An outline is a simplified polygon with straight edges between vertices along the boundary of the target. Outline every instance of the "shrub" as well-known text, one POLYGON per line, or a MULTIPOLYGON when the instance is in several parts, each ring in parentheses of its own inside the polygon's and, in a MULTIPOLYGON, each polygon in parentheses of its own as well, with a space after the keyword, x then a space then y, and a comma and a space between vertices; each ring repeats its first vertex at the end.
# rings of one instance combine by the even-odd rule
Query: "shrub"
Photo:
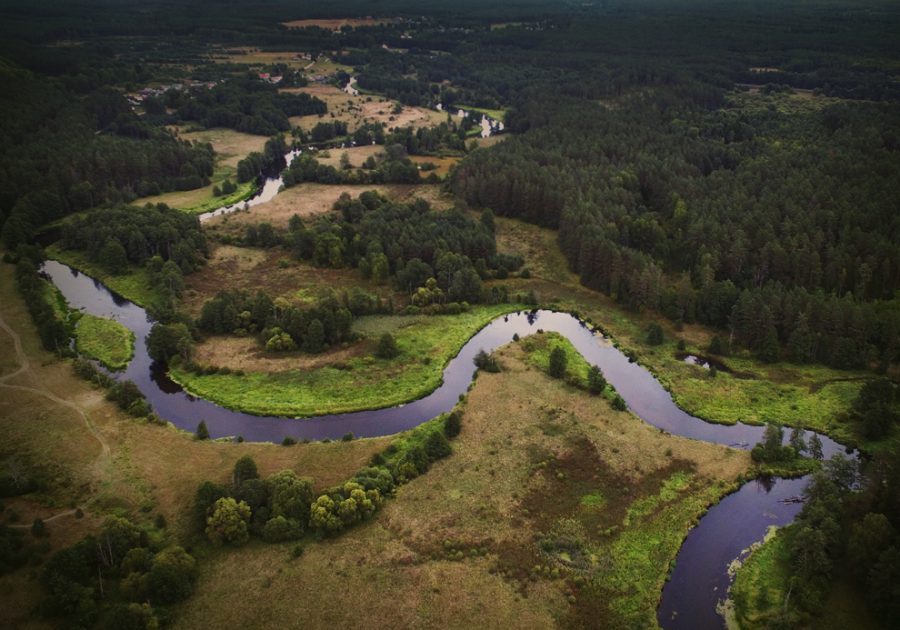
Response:
POLYGON ((589 367, 587 375, 588 387, 589 392, 594 395, 598 395, 602 393, 606 387, 607 383, 599 367, 593 365, 589 367))
POLYGON ((212 513, 207 520, 206 534, 210 541, 217 546, 224 544, 240 545, 246 543, 249 537, 247 525, 251 515, 251 510, 244 501, 239 502, 230 497, 224 497, 217 500, 212 509, 212 513))
POLYGON ((232 480, 234 485, 240 487, 246 480, 257 479, 259 476, 257 466, 253 458, 248 455, 245 455, 236 461, 233 471, 232 480))
POLYGON ((451 454, 452 449, 448 441, 443 432, 439 431, 432 431, 429 435, 425 442, 424 448, 429 458, 433 461, 443 458, 451 454))
POLYGON ((500 365, 492 355, 487 354, 484 350, 480 350, 474 358, 474 362, 477 368, 489 372, 494 372, 492 373, 500 372, 500 365))
POLYGON ((627 404, 623 398, 620 395, 616 394, 613 398, 611 402, 612 408, 619 411, 623 411, 627 410, 627 404))
POLYGON ((564 349, 560 345, 553 348, 550 354, 548 373, 552 378, 561 378, 566 374, 567 361, 567 357, 564 349))
POLYGON ((154 601, 165 604, 169 604, 184 600, 191 595, 197 575, 195 559, 179 546, 173 546, 165 549, 154 556, 147 582, 149 591, 154 601))
POLYGON ((401 354, 393 336, 389 333, 385 333, 380 337, 376 353, 375 353, 377 357, 383 359, 391 359, 401 354))
POLYGON ((648 327, 646 340, 649 345, 661 345, 664 340, 663 330, 659 324, 654 322, 648 327))
POLYGON ((443 431, 444 429, 444 435, 448 438, 456 437, 461 432, 461 416, 459 412, 454 410, 445 417, 443 431))
POLYGON ((210 435, 205 421, 200 421, 197 427, 195 434, 195 438, 198 440, 206 440, 210 438, 210 435))
POLYGON ((263 530, 263 538, 269 542, 282 542, 299 538, 302 534, 302 529, 300 525, 297 521, 279 515, 267 521, 263 530))
POLYGON ((291 446, 296 444, 297 443, 296 439, 290 436, 285 436, 281 442, 282 446, 291 446))

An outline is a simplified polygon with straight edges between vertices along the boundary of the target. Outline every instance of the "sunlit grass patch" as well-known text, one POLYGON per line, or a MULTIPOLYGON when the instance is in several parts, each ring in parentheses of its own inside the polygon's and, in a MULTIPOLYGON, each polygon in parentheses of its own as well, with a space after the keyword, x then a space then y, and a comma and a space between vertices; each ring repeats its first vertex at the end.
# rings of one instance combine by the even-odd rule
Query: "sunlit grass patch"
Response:
POLYGON ((76 347, 79 352, 91 358, 97 359, 108 368, 116 370, 125 368, 133 355, 135 334, 117 321, 88 314, 83 314, 79 319, 76 325, 76 347))
POLYGON ((172 377, 192 393, 227 407, 261 415, 278 415, 301 417, 394 406, 420 398, 437 388, 441 383, 444 366, 477 331, 498 316, 522 307, 508 304, 473 307, 471 311, 458 315, 420 316, 376 316, 361 318, 355 325, 355 329, 366 337, 376 338, 386 332, 393 334, 401 354, 396 358, 389 360, 378 359, 373 356, 356 357, 310 370, 288 370, 280 372, 255 372, 243 374, 198 374, 178 368, 171 369, 172 377))

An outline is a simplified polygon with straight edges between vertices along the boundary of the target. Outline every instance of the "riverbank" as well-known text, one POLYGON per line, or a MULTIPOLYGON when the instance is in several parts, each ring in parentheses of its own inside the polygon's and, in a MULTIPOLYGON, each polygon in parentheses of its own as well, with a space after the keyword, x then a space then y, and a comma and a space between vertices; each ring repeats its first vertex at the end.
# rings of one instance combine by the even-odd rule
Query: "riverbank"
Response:
MULTIPOLYGON (((480 373, 466 399, 461 433, 453 442, 454 454, 399 490, 374 521, 344 533, 340 538, 307 546, 301 561, 290 560, 290 545, 260 545, 211 555, 204 563, 197 594, 179 610, 176 627, 185 629, 200 622, 251 624, 263 614, 277 626, 298 615, 321 618, 321 602, 337 589, 347 589, 368 602, 368 623, 404 625, 423 619, 436 626, 457 625, 552 627, 582 624, 653 627, 660 590, 685 534, 709 504, 728 492, 750 464, 747 453, 663 434, 627 412, 615 411, 608 402, 543 375, 530 364, 520 344, 512 343, 496 353, 505 370, 497 374, 480 373), (226 620, 221 601, 242 601, 226 620), (237 577, 248 571, 258 577, 248 582, 237 577)), ((354 610, 330 607, 329 623, 353 626, 354 610)))
POLYGON ((169 369, 170 377, 188 392, 230 409, 263 416, 305 417, 392 407, 422 398, 440 387, 445 366, 475 334, 498 316, 523 309, 523 304, 475 305, 469 312, 456 315, 417 316, 367 316, 354 322, 354 330, 365 338, 360 344, 361 356, 340 356, 339 360, 310 369, 288 371, 199 374, 176 366, 169 369), (386 360, 374 357, 375 343, 384 332, 395 336, 400 356, 386 360))

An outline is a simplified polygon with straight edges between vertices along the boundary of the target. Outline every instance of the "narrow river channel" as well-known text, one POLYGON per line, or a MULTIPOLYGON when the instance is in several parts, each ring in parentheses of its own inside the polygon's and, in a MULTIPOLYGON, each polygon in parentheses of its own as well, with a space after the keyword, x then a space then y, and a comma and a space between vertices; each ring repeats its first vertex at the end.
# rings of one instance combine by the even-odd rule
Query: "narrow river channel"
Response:
MULTIPOLYGON (((144 341, 153 323, 142 308, 116 295, 99 282, 56 261, 47 261, 42 269, 74 308, 117 320, 136 333, 135 355, 126 370, 115 377, 134 381, 159 416, 188 431, 194 431, 200 419, 205 421, 212 437, 241 436, 248 440, 281 442, 284 437, 315 440, 339 438, 349 432, 359 437, 388 435, 409 429, 453 408, 472 380, 474 356, 482 349, 490 352, 510 342, 515 334, 523 337, 541 330, 563 334, 591 364, 597 365, 636 415, 648 423, 671 434, 747 450, 762 438, 763 427, 744 424, 722 425, 705 422, 679 409, 670 395, 647 369, 630 360, 611 343, 569 314, 542 310, 514 313, 497 318, 473 336, 444 369, 442 385, 427 397, 397 407, 300 419, 256 416, 228 409, 187 394, 149 359, 144 341)), ((787 480, 751 481, 710 509, 686 538, 660 603, 657 619, 663 628, 721 628, 724 622, 715 610, 718 602, 725 597, 730 580, 726 567, 749 545, 763 537, 769 525, 784 525, 792 521, 802 505, 782 502, 801 493, 807 478, 787 480)), ((822 434, 823 451, 826 457, 845 451, 844 447, 822 434)))

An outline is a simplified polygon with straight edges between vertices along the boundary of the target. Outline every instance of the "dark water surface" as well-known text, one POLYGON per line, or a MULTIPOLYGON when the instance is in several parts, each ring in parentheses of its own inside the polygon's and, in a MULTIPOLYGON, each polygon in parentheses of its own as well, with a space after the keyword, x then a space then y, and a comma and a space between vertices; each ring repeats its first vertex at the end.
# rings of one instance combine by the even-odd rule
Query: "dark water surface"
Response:
MULTIPOLYGON (((760 440, 765 428, 746 424, 720 425, 705 422, 679 409, 670 395, 648 370, 631 361, 611 343, 569 314, 542 310, 500 316, 472 337, 444 369, 442 385, 429 396, 397 407, 299 419, 256 416, 227 409, 187 394, 150 360, 144 342, 152 324, 143 309, 111 293, 100 283, 56 261, 47 261, 43 269, 73 307, 118 321, 136 333, 135 356, 125 371, 115 377, 134 381, 160 417, 187 431, 194 431, 200 419, 205 421, 212 437, 243 436, 246 440, 281 442, 286 435, 301 440, 337 439, 350 432, 359 437, 388 435, 409 429, 453 408, 472 380, 474 356, 482 349, 489 352, 511 341, 514 333, 522 337, 541 331, 560 333, 570 341, 589 363, 597 365, 636 415, 648 423, 675 435, 746 449, 760 440)), ((772 480, 766 485, 753 480, 712 508, 686 538, 669 581, 663 592, 657 618, 664 628, 722 628, 723 621, 716 612, 716 603, 725 597, 730 580, 726 568, 751 543, 762 538, 768 526, 788 524, 802 505, 780 501, 800 494, 807 479, 772 480)), ((826 436, 820 436, 826 458, 843 451, 843 447, 826 436)))

